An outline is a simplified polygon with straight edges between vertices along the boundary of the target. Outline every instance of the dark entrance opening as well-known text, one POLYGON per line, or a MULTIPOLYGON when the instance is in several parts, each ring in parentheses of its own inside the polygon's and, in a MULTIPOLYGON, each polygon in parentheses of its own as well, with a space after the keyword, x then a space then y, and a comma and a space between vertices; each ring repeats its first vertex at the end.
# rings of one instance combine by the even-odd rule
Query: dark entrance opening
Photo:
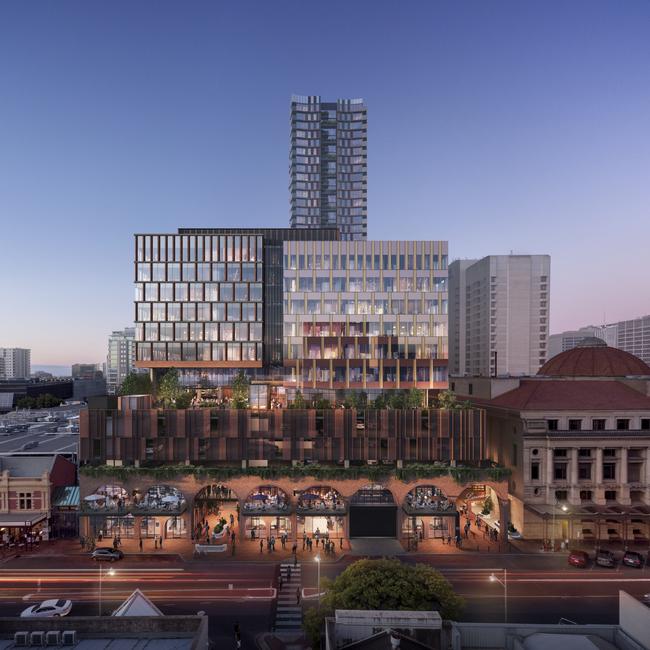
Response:
POLYGON ((384 538, 397 538, 397 508, 392 493, 380 485, 369 485, 359 490, 351 499, 349 519, 350 525, 350 530, 349 534, 351 538, 375 537, 384 538))

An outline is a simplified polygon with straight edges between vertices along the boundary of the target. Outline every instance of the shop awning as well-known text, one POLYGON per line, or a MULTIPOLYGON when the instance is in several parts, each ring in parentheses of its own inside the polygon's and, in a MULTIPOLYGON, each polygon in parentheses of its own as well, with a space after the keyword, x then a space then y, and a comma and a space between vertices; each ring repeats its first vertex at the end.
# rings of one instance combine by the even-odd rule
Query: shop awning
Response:
POLYGON ((80 500, 79 486, 60 486, 55 489, 52 499, 52 506, 59 508, 79 508, 80 500))
POLYGON ((43 512, 39 513, 22 513, 0 514, 0 527, 31 527, 48 517, 47 513, 43 512))

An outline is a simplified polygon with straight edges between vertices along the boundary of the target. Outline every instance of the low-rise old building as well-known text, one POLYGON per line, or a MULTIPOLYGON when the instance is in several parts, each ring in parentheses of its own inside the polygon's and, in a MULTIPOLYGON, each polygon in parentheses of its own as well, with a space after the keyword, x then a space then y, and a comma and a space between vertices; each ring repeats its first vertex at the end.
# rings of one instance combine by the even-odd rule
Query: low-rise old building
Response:
POLYGON ((557 543, 561 540, 621 543, 626 546, 636 543, 648 545, 650 535, 650 367, 637 357, 592 339, 549 360, 534 377, 516 378, 454 377, 450 386, 456 394, 484 408, 487 414, 486 435, 487 456, 511 469, 510 492, 512 522, 525 538, 542 539, 557 543))
POLYGON ((56 488, 76 484, 76 465, 61 456, 53 456, 0 456, 0 541, 4 547, 17 548, 28 543, 30 538, 34 540, 47 540, 50 535, 50 520, 52 513, 52 498, 56 488))

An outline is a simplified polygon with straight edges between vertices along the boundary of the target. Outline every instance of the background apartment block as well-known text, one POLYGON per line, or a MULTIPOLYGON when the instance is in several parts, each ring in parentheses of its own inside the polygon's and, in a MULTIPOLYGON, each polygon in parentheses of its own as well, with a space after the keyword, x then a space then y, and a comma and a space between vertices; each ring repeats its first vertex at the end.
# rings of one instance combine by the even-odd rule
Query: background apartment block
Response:
POLYGON ((0 348, 0 379, 29 379, 31 372, 31 350, 20 348, 0 348))
POLYGON ((550 257, 546 255, 508 255, 486 257, 480 260, 454 261, 449 268, 449 285, 451 324, 453 328, 451 332, 450 363, 452 374, 477 376, 506 375, 534 375, 547 358, 547 349, 550 295, 550 257))
POLYGON ((289 384, 304 391, 329 391, 337 389, 363 389, 371 392, 392 389, 416 387, 426 389, 446 387, 447 373, 447 241, 348 241, 344 242, 286 242, 284 248, 284 355, 289 384))
POLYGON ((320 96, 293 96, 291 102, 290 189, 291 216, 290 221, 291 228, 314 228, 338 226, 342 239, 365 239, 367 235, 367 108, 362 99, 339 99, 335 102, 321 102, 320 96))
POLYGON ((650 315, 637 318, 596 326, 591 325, 575 330, 565 331, 558 334, 554 334, 549 337, 549 350, 550 356, 572 349, 587 339, 593 337, 603 340, 607 345, 631 353, 650 365, 650 315))
POLYGON ((136 350, 135 335, 135 328, 130 327, 123 330, 113 331, 109 337, 108 344, 108 352, 106 362, 106 387, 109 394, 115 394, 126 377, 130 373, 135 369, 136 350))

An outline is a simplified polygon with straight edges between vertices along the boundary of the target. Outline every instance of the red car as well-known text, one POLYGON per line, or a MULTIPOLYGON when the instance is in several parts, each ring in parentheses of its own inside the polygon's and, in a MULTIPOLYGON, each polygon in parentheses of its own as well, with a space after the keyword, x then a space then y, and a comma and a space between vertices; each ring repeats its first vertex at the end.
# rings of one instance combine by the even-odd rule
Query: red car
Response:
POLYGON ((586 568, 589 561, 589 557, 587 553, 583 551, 577 551, 573 550, 575 551, 571 551, 568 557, 568 564, 580 568, 586 568))

